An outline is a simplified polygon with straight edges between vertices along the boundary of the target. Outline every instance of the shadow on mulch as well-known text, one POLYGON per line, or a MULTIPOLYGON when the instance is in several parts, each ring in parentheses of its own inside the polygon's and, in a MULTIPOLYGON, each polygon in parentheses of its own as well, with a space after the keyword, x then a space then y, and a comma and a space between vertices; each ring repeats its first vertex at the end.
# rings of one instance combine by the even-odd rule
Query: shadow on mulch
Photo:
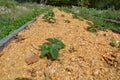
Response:
POLYGON ((14 80, 31 80, 33 79, 27 78, 21 78, 19 77, 14 80))

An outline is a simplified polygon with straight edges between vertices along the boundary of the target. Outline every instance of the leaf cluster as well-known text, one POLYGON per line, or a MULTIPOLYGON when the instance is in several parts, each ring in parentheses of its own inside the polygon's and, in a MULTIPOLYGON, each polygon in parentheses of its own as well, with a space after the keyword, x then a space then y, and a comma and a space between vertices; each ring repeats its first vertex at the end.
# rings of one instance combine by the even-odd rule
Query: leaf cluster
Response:
POLYGON ((100 30, 105 30, 106 29, 104 25, 92 24, 91 25, 87 27, 87 31, 94 33, 95 33, 100 30))
POLYGON ((55 15, 53 11, 50 11, 46 13, 42 18, 43 18, 45 22, 51 23, 55 23, 56 21, 55 17, 54 19, 55 15))
POLYGON ((109 44, 113 47, 115 47, 120 48, 120 42, 115 40, 112 40, 109 44))
POLYGON ((45 40, 49 41, 48 42, 41 45, 40 47, 42 51, 41 52, 40 58, 41 56, 41 58, 45 56, 47 56, 48 59, 54 60, 58 58, 59 54, 58 50, 62 49, 62 47, 63 49, 65 45, 64 44, 64 43, 59 40, 55 38, 49 38, 45 40))

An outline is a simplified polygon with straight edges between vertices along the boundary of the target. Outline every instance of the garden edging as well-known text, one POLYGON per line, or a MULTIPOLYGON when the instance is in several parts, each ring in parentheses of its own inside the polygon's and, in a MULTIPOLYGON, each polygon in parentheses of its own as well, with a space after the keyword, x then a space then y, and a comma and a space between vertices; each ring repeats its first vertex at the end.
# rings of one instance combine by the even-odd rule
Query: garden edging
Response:
MULTIPOLYGON (((5 46, 7 46, 8 43, 9 45, 9 43, 14 37, 16 35, 21 31, 27 27, 28 25, 34 21, 35 21, 36 18, 32 20, 24 24, 24 25, 17 29, 13 32, 1 40, 0 41, 0 52, 2 51, 5 46)), ((2 54, 0 53, 0 57, 2 54)))

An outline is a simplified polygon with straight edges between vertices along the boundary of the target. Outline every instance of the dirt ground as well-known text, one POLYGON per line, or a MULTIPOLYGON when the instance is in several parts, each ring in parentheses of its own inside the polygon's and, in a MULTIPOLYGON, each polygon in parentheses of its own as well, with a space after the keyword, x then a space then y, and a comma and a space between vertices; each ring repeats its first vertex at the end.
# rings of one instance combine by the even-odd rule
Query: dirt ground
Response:
POLYGON ((99 31, 95 34, 86 31, 87 26, 88 26, 87 22, 89 22, 87 20, 83 20, 81 21, 77 19, 73 19, 72 14, 69 14, 64 12, 57 9, 52 9, 55 13, 56 23, 50 23, 44 22, 40 15, 35 22, 31 23, 25 30, 21 31, 18 35, 8 46, 4 48, 4 50, 0 52, 0 53, 4 54, 0 57, 0 80, 120 80, 120 49, 113 47, 109 46, 109 42, 114 39, 120 41, 120 35, 108 30, 106 31, 99 31), (39 55, 40 51, 39 51, 34 47, 37 47, 45 42, 46 42, 45 38, 53 38, 53 37, 58 39, 62 41, 66 46, 64 49, 60 50, 60 55, 58 60, 52 61, 45 58, 39 59, 39 61, 33 64, 28 65, 25 61, 25 59, 32 56, 36 54, 39 55), (74 47, 75 51, 71 53, 70 49, 74 47), (70 20, 70 23, 66 23, 65 20, 70 20))

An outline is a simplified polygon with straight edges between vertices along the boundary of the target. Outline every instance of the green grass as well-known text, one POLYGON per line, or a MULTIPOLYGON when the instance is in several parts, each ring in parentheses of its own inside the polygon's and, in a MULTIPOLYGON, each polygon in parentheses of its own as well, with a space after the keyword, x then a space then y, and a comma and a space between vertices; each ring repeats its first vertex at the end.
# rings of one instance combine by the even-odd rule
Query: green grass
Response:
POLYGON ((113 47, 120 48, 120 42, 115 40, 113 40, 108 44, 111 45, 113 47))
POLYGON ((45 15, 41 18, 44 19, 45 22, 51 23, 55 23, 56 21, 55 17, 54 19, 55 15, 54 13, 51 9, 51 11, 46 12, 48 13, 43 14, 45 15))
POLYGON ((65 7, 60 7, 59 9, 64 11, 70 13, 74 14, 73 18, 77 18, 78 19, 83 18, 87 19, 91 21, 94 21, 92 22, 96 25, 102 26, 106 29, 112 29, 120 31, 120 26, 116 24, 109 22, 105 21, 104 18, 116 19, 120 19, 120 10, 114 10, 110 9, 106 10, 98 10, 93 8, 81 7, 75 7, 71 8, 65 7))
POLYGON ((18 6, 18 3, 12 0, 0 0, 0 6, 4 6, 8 8, 12 8, 16 6, 17 4, 18 6))
POLYGON ((0 8, 2 5, 2 8, 6 8, 5 9, 10 11, 8 13, 7 11, 5 12, 0 11, 0 40, 11 33, 15 30, 22 26, 23 25, 27 22, 31 20, 37 16, 46 12, 50 10, 51 8, 46 7, 44 8, 39 8, 41 7, 34 5, 36 4, 28 4, 30 5, 26 4, 19 4, 13 1, 10 2, 9 0, 4 1, 2 0, 0 2, 3 2, 1 3, 0 4, 0 8))

